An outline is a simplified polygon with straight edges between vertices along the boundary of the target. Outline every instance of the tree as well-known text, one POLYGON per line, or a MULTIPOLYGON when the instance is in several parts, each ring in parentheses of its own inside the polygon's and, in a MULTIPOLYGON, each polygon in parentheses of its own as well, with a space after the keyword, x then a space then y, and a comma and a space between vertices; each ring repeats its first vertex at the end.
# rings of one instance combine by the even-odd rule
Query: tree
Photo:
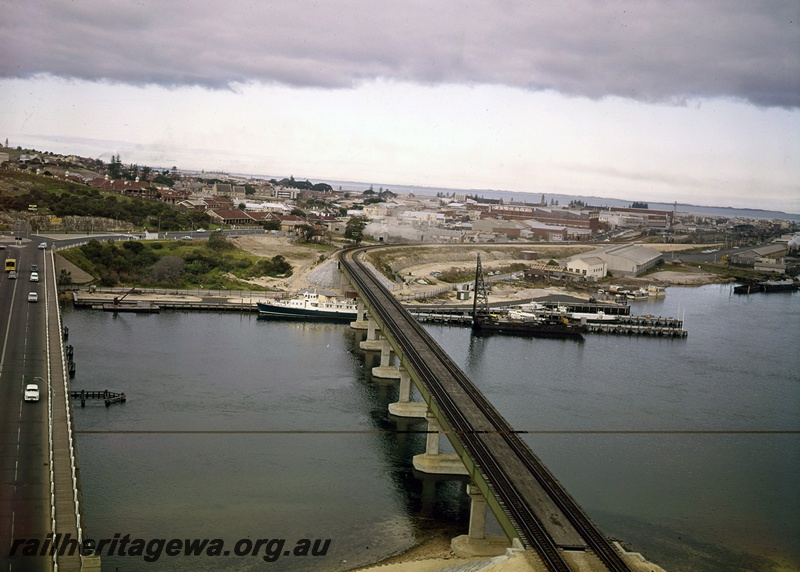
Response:
POLYGON ((117 179, 121 178, 122 164, 119 155, 112 155, 111 160, 108 167, 109 176, 113 179, 117 179))
POLYGON ((175 181, 163 174, 159 174, 153 178, 153 182, 156 183, 165 185, 171 187, 174 185, 175 181))
POLYGON ((170 285, 175 285, 179 284, 181 276, 183 272, 185 263, 182 258, 175 256, 164 256, 151 268, 150 275, 154 282, 161 283, 166 283, 170 285))
POLYGON ((70 286, 73 282, 71 272, 65 269, 61 269, 61 270, 57 279, 57 283, 59 287, 63 287, 65 288, 70 286))
POLYGON ((313 225, 304 224, 297 227, 297 231, 300 238, 305 242, 310 242, 313 237, 319 234, 317 230, 313 225))
POLYGON ((358 245, 363 239, 363 232, 367 224, 367 220, 363 217, 352 216, 346 224, 344 237, 353 241, 358 245))
POLYGON ((281 224, 279 219, 271 219, 273 220, 268 220, 264 222, 263 227, 264 230, 276 230, 274 231, 280 230, 281 224))
POLYGON ((235 248, 235 245, 226 239, 224 235, 221 231, 215 231, 210 234, 208 242, 208 247, 214 250, 220 251, 225 250, 230 250, 235 248))

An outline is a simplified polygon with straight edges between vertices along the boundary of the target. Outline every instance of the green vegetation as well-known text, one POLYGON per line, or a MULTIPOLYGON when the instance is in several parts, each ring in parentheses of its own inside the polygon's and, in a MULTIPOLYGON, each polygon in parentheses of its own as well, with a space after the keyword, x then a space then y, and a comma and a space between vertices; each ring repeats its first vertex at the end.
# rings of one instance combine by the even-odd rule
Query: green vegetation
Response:
POLYGON ((319 192, 327 192, 332 190, 332 187, 326 183, 322 183, 312 184, 309 180, 301 181, 296 181, 292 175, 289 179, 285 178, 279 181, 275 179, 270 179, 270 183, 290 188, 294 188, 304 190, 311 190, 319 192))
MULTIPOLYGON (((441 281, 449 283, 460 283, 475 280, 475 268, 452 268, 442 272, 439 278, 441 281)), ((526 270, 529 266, 524 263, 513 263, 511 264, 501 265, 495 268, 484 268, 484 273, 491 271, 492 273, 509 274, 526 270)))
MULTIPOLYGON (((59 217, 75 216, 88 217, 97 217, 125 221, 136 227, 147 227, 163 231, 188 229, 194 227, 209 226, 210 218, 204 213, 183 213, 163 203, 125 196, 92 188, 76 183, 28 173, 0 171, 0 188, 8 188, 11 192, 0 193, 0 211, 28 211, 29 204, 37 204, 38 214, 59 217)), ((34 217, 31 222, 34 231, 38 231, 37 221, 34 217)))
POLYGON ((292 275, 292 266, 283 256, 278 255, 270 259, 259 258, 238 249, 219 232, 211 233, 208 242, 200 245, 186 241, 152 242, 129 241, 125 242, 102 242, 92 239, 88 244, 60 253, 67 259, 96 277, 101 286, 115 286, 121 284, 150 287, 189 288, 202 287, 215 289, 220 288, 248 288, 252 285, 240 281, 261 277, 284 277, 292 275))
POLYGON ((459 267, 457 268, 451 268, 442 272, 438 279, 447 283, 461 283, 476 279, 475 278, 475 268, 467 268, 459 267))
POLYGON ((355 244, 359 244, 363 239, 363 232, 367 224, 367 219, 363 217, 353 216, 348 221, 345 228, 344 237, 347 239, 352 240, 355 244))

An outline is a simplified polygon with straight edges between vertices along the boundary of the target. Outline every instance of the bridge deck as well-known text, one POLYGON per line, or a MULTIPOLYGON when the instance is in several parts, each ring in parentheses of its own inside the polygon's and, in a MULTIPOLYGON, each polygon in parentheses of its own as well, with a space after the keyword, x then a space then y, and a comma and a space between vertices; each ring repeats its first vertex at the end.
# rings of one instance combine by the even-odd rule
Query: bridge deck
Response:
MULTIPOLYGON (((73 482, 69 440, 68 410, 71 418, 71 402, 65 386, 66 376, 62 343, 62 330, 57 299, 56 282, 54 276, 52 280, 47 280, 47 334, 52 413, 53 466, 56 534, 61 534, 63 539, 67 533, 71 539, 78 539, 78 520, 76 516, 75 496, 73 482)), ((79 571, 81 567, 80 551, 76 550, 73 555, 57 556, 58 571, 79 571)), ((76 478, 80 477, 76 466, 76 478)))
POLYGON ((341 254, 342 268, 368 307, 371 317, 376 320, 412 377, 467 465, 476 484, 483 482, 526 546, 536 549, 550 570, 571 570, 560 550, 567 549, 592 550, 609 570, 630 570, 620 556, 573 499, 470 380, 420 325, 374 277, 369 269, 359 261, 360 251, 352 250, 341 254))

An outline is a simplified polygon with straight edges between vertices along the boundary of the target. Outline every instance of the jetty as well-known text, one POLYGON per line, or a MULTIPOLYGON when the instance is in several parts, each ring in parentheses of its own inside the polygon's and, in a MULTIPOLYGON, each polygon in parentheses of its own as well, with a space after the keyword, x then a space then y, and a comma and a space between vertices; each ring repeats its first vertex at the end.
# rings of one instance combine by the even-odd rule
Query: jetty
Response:
POLYGON ((80 399, 81 403, 81 407, 85 407, 87 400, 92 399, 102 400, 105 402, 105 406, 108 407, 112 404, 126 402, 126 397, 125 393, 119 392, 114 392, 107 390, 73 390, 69 392, 72 399, 80 399))

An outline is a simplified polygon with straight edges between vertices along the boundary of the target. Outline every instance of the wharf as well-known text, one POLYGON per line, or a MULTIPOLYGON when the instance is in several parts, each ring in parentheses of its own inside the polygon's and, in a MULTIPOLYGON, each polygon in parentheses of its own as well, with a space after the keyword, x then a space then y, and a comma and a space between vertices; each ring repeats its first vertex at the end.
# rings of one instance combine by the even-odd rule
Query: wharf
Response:
MULTIPOLYGON (((650 316, 629 316, 630 308, 624 305, 612 305, 577 299, 567 300, 568 297, 553 297, 553 299, 536 301, 545 305, 566 306, 572 311, 596 311, 600 309, 609 314, 615 313, 617 319, 612 323, 588 323, 585 332, 598 334, 684 338, 689 334, 683 329, 683 320, 650 316)), ((256 298, 245 297, 245 292, 236 297, 229 294, 215 296, 209 293, 199 296, 181 292, 139 293, 137 303, 154 305, 162 310, 258 313, 256 302, 264 296, 256 298)), ((468 326, 472 326, 472 305, 462 305, 453 306, 405 306, 407 310, 421 322, 468 326)), ((75 308, 105 309, 104 306, 111 306, 115 292, 93 292, 77 291, 72 293, 75 308)), ((493 304, 491 307, 501 312, 507 304, 493 304)))
POLYGON ((156 313, 162 310, 174 310, 242 312, 257 313, 256 299, 242 296, 222 295, 214 295, 210 293, 199 295, 190 294, 186 292, 174 291, 147 292, 134 294, 137 300, 127 301, 117 304, 113 304, 114 291, 97 291, 92 292, 84 291, 73 291, 72 298, 74 307, 116 312, 147 313, 156 313))
POLYGON ((151 302, 141 301, 140 302, 130 303, 107 303, 92 305, 92 309, 101 309, 105 311, 137 313, 159 313, 160 307, 151 302))
POLYGON ((589 323, 585 325, 587 333, 636 336, 668 337, 675 338, 684 338, 688 336, 688 332, 683 327, 683 321, 670 318, 656 318, 640 316, 633 316, 628 319, 622 319, 615 323, 589 323))

